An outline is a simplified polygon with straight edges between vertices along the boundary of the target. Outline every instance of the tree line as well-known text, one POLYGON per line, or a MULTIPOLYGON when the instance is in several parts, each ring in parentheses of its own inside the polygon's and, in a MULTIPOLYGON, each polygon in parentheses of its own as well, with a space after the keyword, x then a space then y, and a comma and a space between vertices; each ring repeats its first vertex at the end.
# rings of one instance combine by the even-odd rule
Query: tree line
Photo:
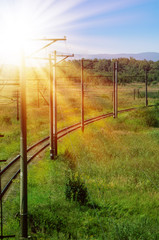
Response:
MULTIPOLYGON (((159 81, 159 61, 156 62, 144 60, 137 60, 131 57, 130 59, 128 58, 122 58, 110 60, 111 59, 97 59, 84 61, 84 66, 85 78, 86 82, 91 82, 95 81, 97 82, 104 83, 108 81, 113 81, 113 78, 111 77, 113 70, 113 64, 116 60, 118 63, 118 79, 119 83, 123 83, 123 84, 127 83, 136 82, 144 82, 145 80, 145 75, 147 71, 148 83, 151 84, 157 84, 159 81)), ((65 74, 70 77, 79 75, 80 78, 80 74, 81 60, 72 60, 65 63, 70 67, 64 70, 65 74), (78 70, 78 75, 77 73, 77 68, 78 70)), ((81 81, 77 77, 76 81, 81 81)))

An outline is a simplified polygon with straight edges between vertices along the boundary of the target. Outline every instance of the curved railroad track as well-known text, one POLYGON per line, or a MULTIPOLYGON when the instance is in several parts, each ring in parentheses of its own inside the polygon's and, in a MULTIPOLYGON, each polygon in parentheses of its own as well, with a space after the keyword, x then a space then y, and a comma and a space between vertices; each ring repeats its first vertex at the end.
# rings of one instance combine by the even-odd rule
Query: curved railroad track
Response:
MULTIPOLYGON (((1 174, 1 178, 2 190, 0 195, 0 199, 3 197, 14 180, 20 172, 20 155, 17 155, 12 161, 2 169, 1 174)), ((28 156, 27 159, 27 163, 29 163, 41 152, 49 146, 49 136, 46 137, 33 145, 27 149, 28 156)), ((59 139, 72 132, 82 127, 80 122, 75 124, 58 131, 57 134, 57 139, 59 139)), ((94 122, 101 120, 105 118, 112 117, 113 115, 112 111, 111 113, 104 114, 99 116, 88 119, 84 121, 84 124, 85 126, 94 122)), ((119 110, 118 113, 128 112, 129 111, 137 109, 138 108, 128 108, 130 109, 119 110)), ((149 106, 152 107, 153 105, 149 106)))

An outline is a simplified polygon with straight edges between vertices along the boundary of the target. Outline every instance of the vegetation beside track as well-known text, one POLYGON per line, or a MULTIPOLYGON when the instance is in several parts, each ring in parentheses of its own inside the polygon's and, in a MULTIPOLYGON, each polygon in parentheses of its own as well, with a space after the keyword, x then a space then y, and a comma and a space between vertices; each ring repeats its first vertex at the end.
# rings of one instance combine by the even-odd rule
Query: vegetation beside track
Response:
MULTIPOLYGON (((15 108, 12 106, 8 106, 6 107, 1 109, 0 112, 1 113, 0 120, 0 126, 1 124, 0 132, 4 134, 4 138, 0 139, 0 159, 6 159, 10 158, 14 156, 20 152, 20 125, 19 121, 16 120, 15 112, 15 108)), ((48 121, 49 117, 48 108, 43 107, 40 110, 36 108, 32 108, 28 109, 27 120, 28 118, 28 133, 27 131, 28 139, 28 146, 29 146, 39 140, 49 135, 48 126, 49 126, 48 121), (43 110, 43 115, 42 113, 43 110)))
MULTIPOLYGON (((150 109, 139 110, 121 114, 117 120, 111 118, 94 123, 85 128, 85 133, 82 135, 80 130, 71 134, 60 140, 59 145, 59 156, 56 161, 49 160, 49 150, 46 154, 45 158, 30 167, 28 179, 29 205, 29 231, 33 239, 74 239, 83 240, 87 239, 92 240, 108 239, 112 240, 135 239, 153 240, 159 239, 159 232, 158 228, 159 220, 158 212, 159 208, 159 177, 158 158, 159 152, 158 148, 159 138, 159 109, 157 107, 150 109)), ((18 240, 19 228, 19 183, 16 183, 15 193, 7 199, 4 205, 5 221, 5 232, 12 234, 16 233, 18 240)))
MULTIPOLYGON (((12 103, 11 105, 5 105, 1 107, 0 112, 0 133, 4 134, 4 138, 0 138, 0 159, 7 159, 14 156, 19 153, 20 149, 20 123, 16 119, 16 104, 12 103)), ((80 105, 81 107, 80 85, 79 85, 72 89, 71 87, 72 85, 67 81, 65 86, 58 89, 57 97, 58 101, 57 111, 58 121, 58 130, 71 125, 77 123, 81 121, 81 112, 80 105), (69 84, 69 87, 66 85, 69 84)), ((31 96, 31 86, 29 86, 28 94, 27 115, 27 133, 28 145, 30 145, 49 134, 49 107, 44 100, 45 99, 40 99, 40 108, 37 107, 37 102, 36 95, 31 96)), ((113 100, 112 98, 113 86, 92 85, 86 87, 85 98, 85 119, 108 113, 113 111, 113 100)), ((119 86, 118 92, 119 102, 118 106, 119 110, 133 107, 137 107, 144 106, 145 102, 144 97, 140 98, 136 97, 134 100, 134 88, 144 91, 144 84, 134 83, 132 84, 128 84, 124 86, 119 86)), ((149 96, 149 104, 154 104, 158 99, 158 95, 149 96)), ((158 89, 158 85, 154 86, 149 86, 149 91, 153 93, 157 93, 158 89)), ((4 93, 4 95, 8 93, 7 88, 4 93)), ((47 91, 45 94, 48 99, 47 91)))

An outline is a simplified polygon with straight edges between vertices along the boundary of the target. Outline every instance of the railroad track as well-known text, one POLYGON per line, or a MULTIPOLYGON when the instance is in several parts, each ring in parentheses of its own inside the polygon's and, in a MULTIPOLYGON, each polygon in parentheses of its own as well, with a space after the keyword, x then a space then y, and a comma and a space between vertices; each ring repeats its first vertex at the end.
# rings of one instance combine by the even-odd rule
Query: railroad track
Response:
MULTIPOLYGON (((4 167, 1 172, 2 190, 0 197, 0 199, 3 197, 14 180, 20 172, 20 155, 17 155, 13 160, 9 162, 9 164, 4 167)), ((49 146, 49 136, 45 138, 36 143, 27 149, 27 154, 28 156, 27 163, 29 163, 39 154, 45 149, 49 146)), ((72 132, 82 127, 80 122, 75 124, 58 131, 57 135, 57 139, 59 139, 72 132)), ((105 118, 112 117, 113 115, 112 111, 111 113, 104 114, 99 116, 88 119, 84 121, 84 124, 85 126, 94 122, 101 120, 105 118)), ((119 110, 118 113, 121 113, 131 111, 136 109, 138 108, 128 108, 130 109, 119 110)), ((152 104, 151 107, 153 106, 152 104)))
MULTIPOLYGON (((13 160, 9 162, 9 164, 4 167, 1 172, 1 183, 2 189, 1 193, 0 198, 1 199, 7 191, 10 186, 11 185, 13 181, 17 176, 20 172, 20 155, 17 155, 13 160)), ((49 146, 48 139, 49 141, 49 137, 46 137, 38 142, 27 149, 28 157, 27 162, 29 163, 33 159, 48 146, 49 146)))

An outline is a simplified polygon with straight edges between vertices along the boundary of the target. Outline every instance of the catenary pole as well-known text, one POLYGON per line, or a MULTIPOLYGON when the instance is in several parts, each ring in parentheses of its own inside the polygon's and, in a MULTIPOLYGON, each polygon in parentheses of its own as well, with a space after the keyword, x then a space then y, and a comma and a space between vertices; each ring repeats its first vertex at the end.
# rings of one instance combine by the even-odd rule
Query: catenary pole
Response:
POLYGON ((81 129, 83 133, 84 131, 84 79, 83 64, 84 60, 82 57, 81 62, 81 129))
POLYGON ((118 65, 116 61, 115 63, 115 118, 117 118, 118 114, 118 65))
POLYGON ((20 147, 21 152, 20 165, 20 215, 21 235, 21 239, 27 239, 28 235, 27 216, 27 129, 26 110, 26 88, 25 69, 25 57, 23 49, 22 51, 21 58, 20 77, 20 120, 21 128, 20 147))
POLYGON ((147 68, 145 71, 145 105, 148 106, 148 99, 147 86, 147 68))
POLYGON ((56 51, 54 51, 54 59, 53 74, 53 157, 54 159, 57 155, 57 101, 56 86, 56 51))
POLYGON ((50 117, 50 159, 53 159, 53 66, 51 58, 51 54, 49 54, 49 73, 50 77, 49 75, 50 81, 50 94, 49 99, 50 97, 50 103, 49 105, 50 109, 49 113, 50 117))
POLYGON ((115 119, 115 90, 116 88, 115 85, 116 87, 115 82, 115 61, 113 64, 113 116, 115 119))
POLYGON ((135 100, 136 94, 136 89, 134 89, 134 95, 133 93, 134 97, 133 99, 135 100))

